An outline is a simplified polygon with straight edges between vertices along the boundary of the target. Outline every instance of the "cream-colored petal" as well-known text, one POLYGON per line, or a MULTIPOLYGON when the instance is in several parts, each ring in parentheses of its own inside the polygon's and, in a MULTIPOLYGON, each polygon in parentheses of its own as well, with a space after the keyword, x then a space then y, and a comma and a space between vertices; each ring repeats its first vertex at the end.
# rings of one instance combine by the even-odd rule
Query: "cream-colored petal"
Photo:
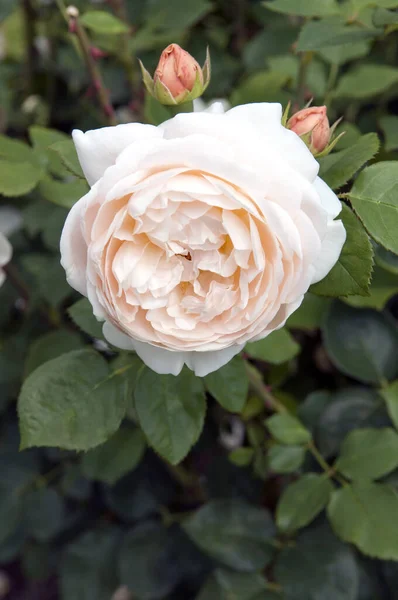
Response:
POLYGON ((114 165, 119 154, 132 143, 150 138, 162 136, 161 131, 155 126, 137 123, 120 124, 113 127, 107 127, 88 131, 85 133, 79 130, 73 130, 72 135, 82 169, 89 184, 92 185, 102 177, 109 166, 114 165))
POLYGON ((322 241, 322 246, 320 254, 317 259, 313 264, 315 271, 311 283, 316 283, 324 278, 334 266, 338 259, 346 239, 346 231, 341 220, 336 221, 332 221, 329 223, 327 232, 325 237, 322 241))

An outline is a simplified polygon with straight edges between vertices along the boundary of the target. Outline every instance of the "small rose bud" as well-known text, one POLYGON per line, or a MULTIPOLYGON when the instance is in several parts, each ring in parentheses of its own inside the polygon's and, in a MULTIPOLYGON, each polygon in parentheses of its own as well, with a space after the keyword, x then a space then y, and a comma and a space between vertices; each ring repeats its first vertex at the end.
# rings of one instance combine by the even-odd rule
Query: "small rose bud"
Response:
POLYGON ((162 53, 153 78, 140 62, 143 76, 143 80, 148 92, 156 98, 161 103, 167 105, 175 105, 194 100, 202 94, 208 86, 210 79, 210 58, 208 53, 203 69, 194 58, 177 44, 172 43, 162 53))
POLYGON ((100 49, 94 46, 91 46, 90 49, 90 53, 92 57, 96 60, 98 60, 107 56, 108 56, 108 54, 100 49))
POLYGON ((326 105, 319 107, 310 107, 299 111, 290 118, 287 124, 288 128, 304 139, 310 150, 315 155, 320 153, 328 146, 331 136, 331 130, 328 119, 326 105))
POLYGON ((198 74, 200 82, 203 84, 203 74, 201 68, 196 60, 187 52, 178 45, 173 43, 168 46, 162 53, 154 75, 154 80, 155 84, 159 80, 167 87, 173 97, 176 99, 187 91, 192 91, 198 74))
POLYGON ((79 12, 78 8, 72 5, 71 5, 66 8, 66 15, 70 18, 75 19, 79 17, 79 12))

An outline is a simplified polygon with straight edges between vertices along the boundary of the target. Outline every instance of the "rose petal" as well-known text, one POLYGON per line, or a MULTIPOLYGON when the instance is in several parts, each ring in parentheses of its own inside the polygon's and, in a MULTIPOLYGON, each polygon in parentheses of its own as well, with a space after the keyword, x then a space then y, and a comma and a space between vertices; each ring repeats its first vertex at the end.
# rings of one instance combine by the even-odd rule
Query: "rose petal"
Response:
POLYGON ((141 140, 146 140, 150 138, 162 136, 161 131, 155 126, 136 123, 118 125, 114 127, 107 127, 95 130, 91 130, 84 133, 79 130, 73 130, 72 135, 76 148, 82 169, 89 184, 92 185, 103 176, 106 169, 115 163, 118 156, 124 149, 132 143, 141 140))
POLYGON ((336 221, 331 221, 328 226, 327 232, 325 237, 322 241, 321 253, 313 264, 315 271, 311 283, 316 283, 326 276, 338 260, 346 239, 346 231, 341 220, 336 221))

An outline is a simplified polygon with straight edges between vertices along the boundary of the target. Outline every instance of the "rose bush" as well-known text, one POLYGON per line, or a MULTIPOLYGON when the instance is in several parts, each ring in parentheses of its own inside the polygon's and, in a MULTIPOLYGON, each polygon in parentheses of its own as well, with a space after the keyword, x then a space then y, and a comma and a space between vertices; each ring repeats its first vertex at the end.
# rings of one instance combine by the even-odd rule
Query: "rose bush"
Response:
POLYGON ((322 279, 336 263, 346 236, 342 222, 333 220, 341 210, 340 201, 328 186, 317 176, 319 165, 299 137, 281 125, 282 106, 264 103, 235 107, 224 114, 208 112, 181 114, 159 126, 130 124, 86 132, 74 131, 73 136, 81 164, 91 189, 72 209, 66 221, 61 240, 62 261, 69 284, 89 299, 97 319, 105 321, 103 332, 108 341, 119 348, 135 350, 145 363, 157 372, 178 375, 185 364, 199 376, 204 376, 224 365, 249 342, 261 339, 283 326, 291 313, 299 307, 310 285, 322 279))
POLYGON ((239 2, 216 0, 77 0, 71 8, 65 0, 2 0, 0 4, 0 259, 2 281, 0 294, 0 598, 38 600, 396 600, 398 568, 398 218, 397 0, 251 0, 239 2))

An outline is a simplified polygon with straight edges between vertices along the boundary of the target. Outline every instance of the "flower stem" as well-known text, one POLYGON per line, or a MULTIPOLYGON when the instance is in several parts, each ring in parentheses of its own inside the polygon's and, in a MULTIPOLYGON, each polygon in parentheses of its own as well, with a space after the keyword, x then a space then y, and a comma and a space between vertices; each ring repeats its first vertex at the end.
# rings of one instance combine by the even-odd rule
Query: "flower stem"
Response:
POLYGON ((275 412, 282 413, 286 413, 287 411, 286 407, 276 398, 273 395, 267 388, 262 379, 261 375, 251 364, 246 361, 246 370, 248 377, 250 386, 257 395, 263 400, 266 407, 271 410, 275 412))
POLYGON ((91 53, 90 45, 90 41, 84 28, 80 23, 78 14, 72 14, 67 12, 69 26, 69 30, 76 35, 81 50, 90 76, 93 87, 97 95, 99 103, 109 125, 116 125, 116 121, 113 108, 110 102, 108 92, 105 87, 100 70, 94 58, 91 53))

